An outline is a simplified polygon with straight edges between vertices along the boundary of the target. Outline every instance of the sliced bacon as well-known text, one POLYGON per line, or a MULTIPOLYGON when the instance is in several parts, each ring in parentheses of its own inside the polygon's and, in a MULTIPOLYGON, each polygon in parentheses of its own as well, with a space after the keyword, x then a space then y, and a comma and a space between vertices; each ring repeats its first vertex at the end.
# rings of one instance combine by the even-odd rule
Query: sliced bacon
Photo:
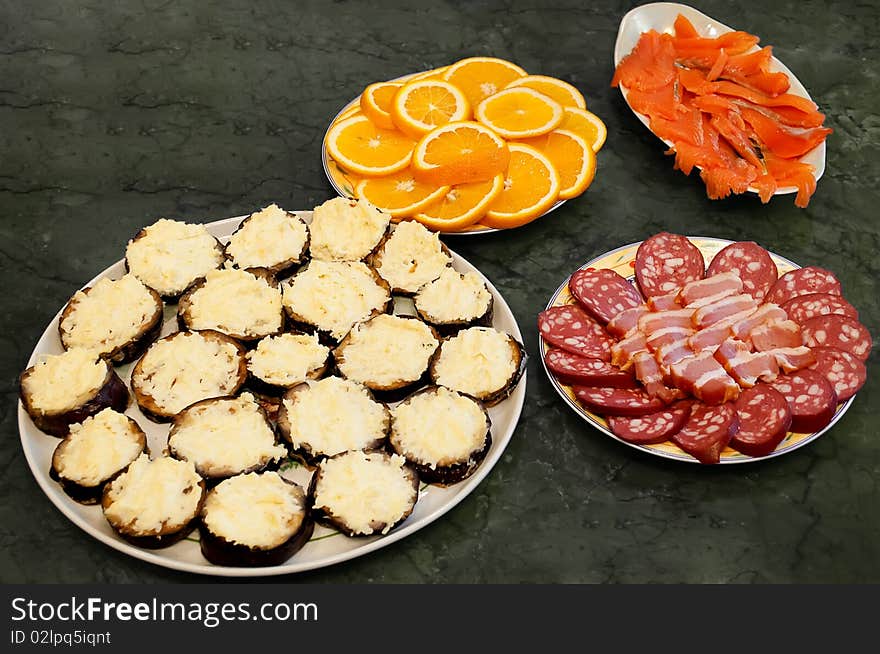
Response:
POLYGON ((796 322, 789 320, 774 322, 764 323, 754 328, 749 334, 749 338, 755 350, 763 352, 779 348, 799 347, 804 344, 800 326, 796 322))
POLYGON ((648 349, 654 352, 663 347, 686 339, 695 333, 693 329, 686 327, 668 327, 670 328, 659 329, 646 338, 646 342, 648 349))
POLYGON ((679 291, 676 289, 670 293, 663 295, 653 296, 647 300, 647 304, 651 311, 670 311, 680 309, 684 306, 679 301, 679 291))
POLYGON ((749 310, 732 316, 694 334, 689 340, 689 345, 694 352, 699 353, 706 351, 714 352, 721 343, 732 335, 732 326, 752 315, 753 311, 749 310))
POLYGON ((621 339, 629 335, 632 330, 638 328, 638 321, 641 316, 649 312, 648 306, 641 305, 640 306, 627 309, 617 314, 606 326, 608 333, 617 338, 621 339))
POLYGON ((701 307, 695 311, 692 319, 694 324, 698 328, 705 328, 741 312, 756 309, 758 305, 752 296, 747 294, 738 295, 727 297, 717 302, 701 307))
POLYGON ((676 386, 687 391, 707 404, 714 405, 722 404, 738 397, 740 389, 736 382, 724 369, 711 353, 705 353, 687 358, 671 365, 670 370, 676 386))
POLYGON ((628 370, 632 365, 632 359, 638 352, 647 351, 647 346, 645 336, 641 332, 637 331, 630 336, 612 345, 610 349, 610 360, 612 364, 618 367, 622 370, 628 370))
POLYGON ((732 273, 720 273, 707 278, 691 282, 685 285, 679 293, 680 303, 684 306, 697 308, 729 296, 741 294, 743 287, 742 280, 736 275, 732 273))
POLYGON ((639 331, 648 336, 659 330, 674 327, 680 327, 693 328, 693 324, 692 317, 694 312, 690 309, 680 309, 672 311, 650 312, 645 314, 639 318, 638 323, 639 331))
POLYGON ((786 313, 777 305, 769 303, 761 306, 755 311, 748 316, 735 322, 731 327, 731 333, 737 338, 741 340, 748 340, 751 332, 757 327, 763 324, 778 321, 783 321, 787 319, 786 313))
POLYGON ((772 354, 776 360, 781 370, 785 373, 791 373, 808 367, 814 364, 816 360, 815 356, 810 348, 805 346, 790 348, 780 348, 768 351, 768 354, 772 354))
POLYGON ((772 354, 765 352, 752 353, 747 343, 734 339, 728 339, 721 344, 714 354, 715 359, 719 362, 728 374, 743 388, 748 388, 756 385, 759 380, 766 381, 772 381, 777 378, 779 371, 778 363, 772 354))
POLYGON ((635 376, 643 385, 647 394, 651 397, 659 397, 664 403, 669 403, 684 396, 683 392, 678 388, 670 387, 665 383, 663 374, 655 358, 649 352, 639 352, 633 357, 635 376))
POLYGON ((693 357, 694 353, 690 347, 686 338, 682 340, 673 342, 665 345, 656 350, 654 356, 662 370, 669 370, 672 365, 688 358, 693 357))

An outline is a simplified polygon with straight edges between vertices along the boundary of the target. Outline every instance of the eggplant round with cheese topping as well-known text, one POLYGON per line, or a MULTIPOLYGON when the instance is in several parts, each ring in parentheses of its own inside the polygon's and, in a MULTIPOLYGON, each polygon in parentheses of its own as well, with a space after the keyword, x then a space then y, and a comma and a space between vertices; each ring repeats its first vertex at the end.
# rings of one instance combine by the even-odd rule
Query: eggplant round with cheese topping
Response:
POLYGON ((240 566, 268 566, 281 564, 302 548, 312 535, 314 526, 307 509, 305 491, 297 484, 280 476, 275 472, 247 473, 226 479, 208 492, 202 510, 199 526, 201 550, 206 559, 217 565, 240 566))
POLYGON ((434 383, 471 396, 490 406, 502 401, 514 390, 524 371, 526 358, 523 346, 507 333, 489 327, 473 327, 461 331, 455 336, 445 339, 438 349, 431 363, 430 376, 434 383))
POLYGON ((125 260, 126 269, 147 286, 157 292, 164 300, 175 301, 192 284, 211 270, 220 267, 224 260, 223 246, 203 225, 186 223, 163 218, 140 231, 127 245, 125 260))
POLYGON ((225 268, 209 271, 204 279, 198 281, 181 297, 178 306, 178 321, 182 329, 201 330, 214 330, 243 341, 254 341, 269 335, 280 333, 284 325, 284 316, 281 291, 274 276, 264 269, 246 269, 225 268))
POLYGON ((315 519, 337 529, 348 536, 367 536, 377 534, 386 534, 406 519, 412 512, 418 498, 419 488, 418 475, 401 456, 380 452, 349 451, 324 460, 319 465, 312 478, 309 491, 312 513, 315 519))
POLYGON ((244 347, 230 337, 215 331, 206 330, 194 332, 177 332, 156 341, 134 367, 131 379, 131 387, 141 411, 150 419, 159 422, 167 422, 189 405, 204 399, 235 394, 241 387, 247 378, 246 355, 244 347))
POLYGON ((398 224, 373 255, 371 262, 381 277, 389 283, 393 292, 408 295, 414 294, 424 285, 437 279, 445 269, 452 266, 452 258, 447 247, 440 241, 438 233, 432 232, 416 221, 405 221, 398 224))
POLYGON ((451 267, 445 269, 437 279, 422 286, 414 297, 415 310, 422 319, 433 326, 441 333, 453 333, 461 328, 472 326, 491 326, 493 310, 493 297, 486 284, 478 274, 472 272, 460 273, 451 267))
POLYGON ((244 219, 232 235, 225 247, 225 255, 236 268, 264 268, 273 274, 280 276, 302 262, 305 257, 309 244, 309 230, 305 222, 294 214, 283 210, 274 203, 244 219))
POLYGON ((310 379, 318 379, 326 373, 329 367, 330 349, 319 342, 318 336, 314 334, 298 334, 286 333, 261 339, 255 348, 247 353, 247 364, 249 375, 248 385, 261 392, 271 395, 278 395, 290 388, 310 379))
POLYGON ((130 398, 127 388, 108 361, 100 357, 96 351, 80 348, 72 348, 58 355, 47 355, 25 370, 19 378, 19 389, 22 405, 38 429, 55 436, 62 437, 66 435, 71 424, 81 422, 108 407, 123 413, 128 406, 130 398))
POLYGON ((101 502, 104 515, 113 529, 124 539, 138 546, 148 548, 159 548, 171 545, 186 537, 195 526, 204 501, 205 493, 205 482, 197 473, 192 463, 164 457, 151 460, 147 454, 142 454, 114 479, 105 485, 101 502))
POLYGON ((368 257, 375 249, 387 234, 390 224, 390 217, 366 201, 339 197, 327 201, 315 208, 310 226, 310 254, 313 259, 327 261, 359 261, 368 257))
POLYGON ((177 415, 169 432, 168 445, 170 455, 175 458, 192 462, 200 475, 210 481, 230 477, 239 473, 261 471, 287 457, 287 447, 278 443, 275 432, 265 413, 250 393, 243 393, 238 397, 216 398, 203 400, 191 405, 177 415))
POLYGON ((127 274, 117 280, 103 278, 93 285, 75 293, 63 310, 59 319, 59 333, 62 344, 66 349, 77 347, 92 349, 115 364, 127 363, 141 356, 151 342, 158 338, 162 325, 163 303, 158 293, 146 286, 133 275, 127 274))
POLYGON ((385 444, 390 424, 390 413, 385 405, 375 400, 367 388, 356 382, 335 377, 328 377, 322 380, 305 382, 290 389, 283 397, 278 417, 278 426, 283 437, 292 445, 294 452, 310 465, 314 465, 324 458, 351 450, 373 450, 381 448, 385 444))

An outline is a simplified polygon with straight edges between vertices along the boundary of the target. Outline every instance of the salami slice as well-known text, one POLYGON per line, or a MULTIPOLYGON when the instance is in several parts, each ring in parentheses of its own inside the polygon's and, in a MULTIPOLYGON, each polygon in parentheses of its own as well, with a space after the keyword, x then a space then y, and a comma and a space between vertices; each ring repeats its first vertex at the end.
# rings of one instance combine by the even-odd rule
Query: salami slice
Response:
POLYGON ((582 269, 573 273, 569 281, 569 290, 578 302, 596 319, 605 324, 625 310, 635 308, 642 304, 642 299, 635 287, 623 277, 611 269, 582 269))
POLYGON ((769 455, 783 441, 791 425, 792 414, 785 396, 775 389, 765 384, 759 384, 743 392, 735 403, 735 407, 740 423, 739 430, 731 439, 730 446, 745 455, 755 457, 769 455))
POLYGON ((778 271, 776 266, 766 249, 751 241, 743 241, 730 244, 717 253, 710 263, 707 272, 707 277, 722 273, 733 273, 742 280, 743 286, 742 292, 751 295, 758 303, 762 302, 778 279, 778 271))
POLYGON ((866 328, 859 321, 840 315, 822 315, 811 318, 803 323, 802 328, 803 344, 811 348, 820 346, 833 347, 849 352, 864 362, 871 353, 872 345, 872 338, 866 328))
POLYGON ((616 388, 637 388, 637 383, 632 373, 623 371, 619 368, 599 359, 587 358, 556 348, 551 348, 546 353, 544 359, 548 369, 562 384, 573 385, 616 388))
POLYGON ((664 410, 642 416, 633 417, 613 416, 607 420, 611 431, 618 437, 628 442, 643 445, 662 443, 666 441, 683 427, 690 414, 690 402, 682 401, 664 410))
POLYGON ((693 405, 690 416, 681 430, 671 436, 671 440, 683 450, 704 464, 717 464, 720 460, 720 455, 738 429, 739 421, 737 413, 732 402, 715 406, 711 406, 698 402, 693 405))
POLYGON ((611 347, 614 342, 605 332, 605 330, 582 309, 574 305, 564 305, 543 310, 538 316, 538 326, 541 337, 550 344, 569 352, 585 357, 610 361, 611 357, 611 347))
POLYGON ((666 405, 658 398, 653 398, 640 389, 602 388, 575 386, 573 390, 578 401, 590 411, 607 416, 627 416, 631 417, 645 415, 662 410, 666 405))
POLYGON ((769 385, 784 395, 792 414, 791 430, 803 433, 812 433, 820 430, 829 424, 834 415, 837 404, 837 396, 830 382, 820 373, 814 370, 805 369, 780 377, 769 385))
POLYGON ((866 367, 862 361, 848 352, 833 347, 818 347, 811 349, 817 361, 810 368, 825 376, 835 390, 838 402, 846 401, 854 395, 864 385, 867 376, 866 367))
POLYGON ((668 294, 690 282, 703 278, 705 273, 705 262, 699 249, 684 236, 665 232, 661 232, 641 242, 637 251, 635 261, 635 269, 637 284, 645 298, 668 294))
POLYGON ((841 287, 839 281, 832 272, 816 266, 808 266, 790 271, 779 278, 766 296, 765 301, 781 305, 796 297, 816 293, 823 293, 835 295, 841 295, 841 287))
POLYGON ((841 296, 827 293, 813 293, 792 298, 781 307, 786 313, 788 318, 802 325, 808 319, 822 315, 842 315, 858 321, 858 312, 852 305, 841 296))

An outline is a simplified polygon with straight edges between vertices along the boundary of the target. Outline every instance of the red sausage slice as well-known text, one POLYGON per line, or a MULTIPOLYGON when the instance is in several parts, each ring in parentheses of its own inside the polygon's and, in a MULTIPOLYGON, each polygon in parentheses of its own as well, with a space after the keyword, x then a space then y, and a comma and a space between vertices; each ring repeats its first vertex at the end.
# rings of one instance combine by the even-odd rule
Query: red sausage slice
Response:
POLYGON ((792 414, 792 423, 790 429, 795 432, 810 433, 818 431, 829 424, 835 413, 837 402, 837 397, 834 389, 827 379, 817 371, 805 369, 785 376, 781 376, 770 385, 784 395, 792 414))
POLYGON ((866 367, 862 361, 848 352, 833 347, 815 347, 812 351, 816 358, 816 363, 809 368, 823 374, 833 387, 839 403, 845 401, 852 397, 864 385, 867 376, 866 367))
POLYGON ((578 302, 595 318, 605 325, 624 310, 635 308, 642 304, 642 299, 635 287, 622 276, 610 269, 593 270, 589 269, 582 269, 573 273, 569 281, 569 290, 578 302))
POLYGON ((831 271, 815 266, 808 266, 790 271, 779 278, 766 297, 765 301, 781 305, 796 297, 817 293, 823 293, 835 295, 841 295, 841 287, 839 281, 831 271))
POLYGON ((612 416, 608 419, 609 427, 614 434, 627 442, 644 445, 661 443, 666 441, 683 427, 690 414, 690 402, 684 401, 662 411, 643 416, 633 417, 612 416))
POLYGON ((740 423, 739 429, 730 442, 731 447, 745 455, 755 457, 769 455, 784 439, 792 423, 792 414, 785 396, 775 389, 765 384, 760 384, 743 392, 735 403, 735 407, 740 423))
POLYGON ((682 429, 671 436, 671 440, 683 450, 705 464, 717 464, 720 460, 720 455, 738 429, 739 421, 733 402, 729 402, 721 405, 711 406, 700 403, 695 403, 692 408, 690 416, 682 429))
POLYGON ((743 286, 742 292, 751 295, 757 302, 762 302, 778 278, 777 268, 769 254, 763 247, 754 242, 748 241, 732 243, 719 251, 712 260, 707 271, 707 277, 727 272, 734 274, 742 280, 743 286))
POLYGON ((631 372, 625 372, 607 362, 593 358, 587 358, 556 348, 551 348, 546 353, 544 359, 548 369, 562 384, 571 385, 625 388, 634 388, 638 385, 631 372))
POLYGON ((578 386, 573 388, 576 397, 585 408, 596 413, 609 416, 638 416, 650 414, 664 409, 665 405, 659 398, 652 398, 640 389, 604 388, 582 387, 578 386))
POLYGON ((614 342, 605 332, 605 330, 582 309, 574 305, 564 305, 543 310, 538 316, 538 328, 543 339, 554 346, 584 357, 611 361, 611 347, 614 342))
POLYGON ((785 303, 782 308, 790 319, 800 324, 811 318, 822 315, 836 314, 858 320, 858 312, 852 305, 841 296, 827 293, 812 293, 793 298, 785 303))
POLYGON ((811 318, 803 323, 802 330, 803 344, 811 348, 820 346, 833 347, 849 352, 864 362, 871 353, 872 345, 872 338, 866 328, 859 321, 840 315, 822 315, 811 318))
POLYGON ((690 282, 703 278, 705 273, 705 262, 699 249, 684 236, 665 232, 661 232, 647 239, 641 243, 636 253, 635 266, 636 279, 643 296, 647 298, 670 293, 690 282))

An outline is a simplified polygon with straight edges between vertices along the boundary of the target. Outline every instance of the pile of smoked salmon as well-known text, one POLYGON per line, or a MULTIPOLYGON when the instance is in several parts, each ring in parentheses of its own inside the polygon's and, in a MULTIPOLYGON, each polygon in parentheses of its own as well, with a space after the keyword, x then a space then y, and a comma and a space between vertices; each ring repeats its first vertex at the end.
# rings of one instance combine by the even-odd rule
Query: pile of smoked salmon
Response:
POLYGON ((651 30, 643 33, 634 49, 617 66, 611 85, 625 87, 629 104, 633 110, 648 117, 650 128, 657 136, 673 144, 669 152, 675 156, 675 167, 688 174, 697 166, 710 199, 719 199, 754 188, 765 204, 779 187, 797 187, 796 206, 806 207, 816 187, 813 166, 797 160, 820 144, 832 130, 822 126, 825 118, 812 100, 789 92, 790 81, 784 72, 770 72, 771 46, 756 49, 760 38, 742 31, 733 31, 714 38, 701 37, 685 16, 679 15, 674 24, 674 35, 651 30))
POLYGON ((572 386, 574 396, 588 410, 606 417, 612 432, 625 441, 645 445, 671 441, 703 463, 718 463, 726 446, 751 457, 769 455, 790 432, 814 433, 829 425, 839 404, 853 396, 866 381, 865 361, 872 350, 872 337, 859 321, 856 309, 843 298, 839 281, 832 272, 812 265, 780 275, 769 253, 755 242, 733 242, 716 254, 707 267, 700 250, 684 236, 662 232, 643 241, 635 254, 635 285, 613 270, 587 268, 576 271, 567 282, 574 303, 550 307, 538 315, 538 331, 548 347, 544 358, 547 368, 560 383, 572 386))

